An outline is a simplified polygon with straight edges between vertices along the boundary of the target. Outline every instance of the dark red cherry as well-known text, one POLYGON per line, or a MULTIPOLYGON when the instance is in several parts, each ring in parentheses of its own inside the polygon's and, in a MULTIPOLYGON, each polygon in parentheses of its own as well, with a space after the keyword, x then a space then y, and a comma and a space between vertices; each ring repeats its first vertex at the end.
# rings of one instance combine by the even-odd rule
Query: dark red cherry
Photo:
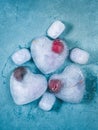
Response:
POLYGON ((61 40, 57 39, 53 41, 52 47, 52 51, 58 54, 61 54, 63 52, 64 48, 64 46, 61 40))
POLYGON ((22 66, 17 68, 14 70, 14 77, 15 77, 17 81, 22 81, 24 77, 24 76, 27 72, 25 67, 22 66))
POLYGON ((62 86, 62 84, 60 80, 56 79, 52 79, 51 81, 50 79, 49 86, 50 91, 55 93, 59 92, 62 86))

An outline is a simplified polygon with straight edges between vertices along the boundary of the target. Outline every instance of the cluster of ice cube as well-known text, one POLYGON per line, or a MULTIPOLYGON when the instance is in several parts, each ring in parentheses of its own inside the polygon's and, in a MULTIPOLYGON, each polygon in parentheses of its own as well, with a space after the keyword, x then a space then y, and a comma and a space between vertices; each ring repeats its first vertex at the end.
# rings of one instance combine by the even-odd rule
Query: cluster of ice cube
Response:
MULTIPOLYGON (((69 54, 69 50, 66 42, 62 39, 58 38, 61 34, 66 28, 66 26, 60 21, 58 20, 53 23, 52 24, 47 31, 47 36, 45 36, 39 37, 33 40, 31 44, 30 51, 26 48, 23 48, 15 52, 11 57, 12 57, 12 61, 18 66, 12 73, 10 79, 10 90, 14 101, 17 105, 21 105, 29 103, 35 100, 36 100, 42 96, 42 97, 39 103, 39 107, 44 110, 47 111, 51 110, 56 101, 56 97, 66 102, 73 103, 78 103, 82 100, 85 90, 85 79, 82 72, 78 66, 76 65, 67 66, 61 74, 54 74, 50 77, 49 81, 41 74, 35 74, 27 67, 23 66, 21 66, 32 58, 35 64, 40 71, 44 74, 49 74, 54 72, 60 68, 63 65, 69 54)), ((71 61, 78 64, 85 64, 88 62, 89 56, 88 52, 85 51, 79 48, 76 48, 71 51, 70 56, 71 61)))

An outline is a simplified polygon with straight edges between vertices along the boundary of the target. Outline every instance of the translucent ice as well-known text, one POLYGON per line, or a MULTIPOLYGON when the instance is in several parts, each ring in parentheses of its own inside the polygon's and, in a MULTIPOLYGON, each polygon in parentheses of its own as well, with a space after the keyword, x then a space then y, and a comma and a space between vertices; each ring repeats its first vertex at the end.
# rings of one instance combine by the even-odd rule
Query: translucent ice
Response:
POLYGON ((61 21, 57 20, 58 21, 53 22, 51 26, 49 28, 47 32, 47 35, 52 38, 55 39, 60 36, 60 34, 64 31, 65 27, 65 26, 61 21))
POLYGON ((86 64, 88 62, 89 56, 88 52, 85 51, 81 49, 77 48, 76 48, 72 50, 70 56, 70 58, 73 62, 81 64, 86 64))
MULTIPOLYGON (((46 74, 48 74, 55 71, 60 67, 61 67, 67 57, 68 53, 68 49, 66 44, 65 42, 61 40, 59 42, 61 43, 57 44, 59 45, 55 44, 55 42, 47 38, 48 37, 42 36, 44 37, 37 38, 34 40, 33 41, 31 45, 31 53, 34 61, 36 65, 40 70, 41 71, 46 74)), ((56 42, 57 43, 59 41, 56 42)))
MULTIPOLYGON (((82 100, 85 90, 85 84, 84 77, 80 69, 80 68, 75 65, 71 65, 71 66, 66 67, 64 71, 62 72, 64 73, 59 74, 55 74, 50 78, 49 82, 52 80, 56 80, 54 79, 61 81, 62 85, 62 86, 59 92, 55 93, 56 97, 57 97, 64 101, 71 103, 78 103, 82 100)), ((54 86, 57 87, 57 84, 54 86)))
POLYGON ((24 48, 22 49, 21 49, 16 52, 12 55, 12 59, 13 61, 16 65, 20 65, 30 60, 31 58, 31 56, 29 50, 25 48, 24 48))
POLYGON ((23 67, 19 67, 15 69, 12 74, 10 80, 10 88, 11 94, 15 103, 19 105, 21 105, 29 103, 37 99, 41 96, 42 96, 45 91, 46 91, 47 87, 47 82, 44 76, 37 74, 37 75, 32 73, 28 68, 23 67))
POLYGON ((44 93, 44 94, 41 99, 39 103, 39 107, 44 110, 47 111, 51 110, 55 102, 56 98, 57 97, 53 96, 55 95, 48 92, 44 93))

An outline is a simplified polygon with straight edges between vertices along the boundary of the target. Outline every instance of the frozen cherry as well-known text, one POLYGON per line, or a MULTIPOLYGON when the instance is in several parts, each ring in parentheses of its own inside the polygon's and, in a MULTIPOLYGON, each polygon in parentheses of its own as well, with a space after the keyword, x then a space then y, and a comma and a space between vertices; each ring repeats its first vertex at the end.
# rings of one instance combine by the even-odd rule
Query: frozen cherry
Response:
POLYGON ((25 67, 22 66, 17 68, 14 70, 14 77, 15 77, 17 81, 22 81, 24 77, 24 76, 27 72, 25 67))
POLYGON ((52 51, 56 53, 61 54, 63 52, 64 48, 64 46, 61 40, 57 39, 53 41, 52 47, 52 51))
POLYGON ((54 80, 50 80, 49 85, 49 87, 50 91, 55 93, 59 92, 62 86, 62 85, 61 81, 57 79, 52 79, 54 80))

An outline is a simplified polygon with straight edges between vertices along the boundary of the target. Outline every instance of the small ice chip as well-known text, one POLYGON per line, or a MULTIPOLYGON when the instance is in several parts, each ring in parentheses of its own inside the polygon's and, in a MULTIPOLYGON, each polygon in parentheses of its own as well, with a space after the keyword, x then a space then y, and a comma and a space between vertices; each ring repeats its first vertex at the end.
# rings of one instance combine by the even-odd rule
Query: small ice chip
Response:
POLYGON ((76 48, 72 50, 70 55, 70 59, 74 62, 80 64, 86 64, 88 61, 89 57, 89 53, 81 49, 77 48, 76 48))
POLYGON ((51 26, 49 28, 47 32, 47 35, 52 38, 55 39, 60 36, 63 31, 64 31, 65 27, 65 26, 61 21, 57 20, 58 21, 53 22, 51 26))
POLYGON ((25 48, 21 49, 15 52, 12 56, 12 60, 16 65, 20 65, 30 60, 31 58, 31 56, 29 50, 25 48))
POLYGON ((42 98, 39 103, 39 107, 44 110, 47 111, 51 110, 56 100, 56 96, 55 98, 54 94, 47 92, 43 94, 45 95, 42 96, 42 98))

